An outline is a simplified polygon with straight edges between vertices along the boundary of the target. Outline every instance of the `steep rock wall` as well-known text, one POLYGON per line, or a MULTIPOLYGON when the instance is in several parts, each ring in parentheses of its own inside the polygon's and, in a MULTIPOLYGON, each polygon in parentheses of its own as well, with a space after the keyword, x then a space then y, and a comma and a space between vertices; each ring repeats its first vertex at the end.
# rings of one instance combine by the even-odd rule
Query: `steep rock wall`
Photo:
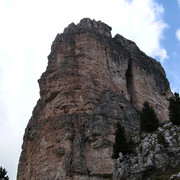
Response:
POLYGON ((19 162, 17 180, 30 179, 62 179, 66 180, 75 179, 91 180, 100 179, 108 179, 112 178, 113 168, 113 161, 111 158, 114 139, 115 124, 119 121, 126 129, 130 133, 135 133, 139 127, 139 116, 138 112, 146 99, 155 109, 161 121, 167 120, 167 111, 168 103, 167 99, 171 94, 168 81, 160 64, 140 51, 134 43, 117 34, 113 39, 111 36, 111 28, 107 25, 101 22, 88 19, 83 19, 80 23, 76 25, 72 23, 64 30, 64 33, 57 35, 52 45, 50 54, 48 58, 47 72, 43 73, 39 81, 40 91, 40 98, 35 108, 25 131, 24 139, 21 156, 19 162))

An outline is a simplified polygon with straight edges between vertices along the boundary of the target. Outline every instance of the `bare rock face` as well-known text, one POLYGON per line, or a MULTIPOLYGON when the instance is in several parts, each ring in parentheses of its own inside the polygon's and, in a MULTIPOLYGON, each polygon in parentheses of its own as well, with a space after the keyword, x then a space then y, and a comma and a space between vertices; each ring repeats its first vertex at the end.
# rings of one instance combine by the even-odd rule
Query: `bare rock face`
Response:
POLYGON ((63 33, 57 35, 52 45, 46 72, 43 73, 39 81, 40 91, 40 98, 35 108, 25 131, 24 139, 21 156, 19 162, 17 180, 37 180, 46 179, 81 180, 112 179, 114 161, 111 158, 114 139, 115 125, 118 121, 125 127, 128 133, 135 133, 139 127, 139 115, 138 111, 142 108, 144 101, 148 101, 154 108, 160 120, 165 122, 168 118, 168 98, 172 95, 163 69, 157 61, 147 56, 137 47, 135 43, 126 39, 119 35, 112 38, 111 33, 111 28, 102 22, 83 18, 77 26, 73 23, 66 28, 63 33))

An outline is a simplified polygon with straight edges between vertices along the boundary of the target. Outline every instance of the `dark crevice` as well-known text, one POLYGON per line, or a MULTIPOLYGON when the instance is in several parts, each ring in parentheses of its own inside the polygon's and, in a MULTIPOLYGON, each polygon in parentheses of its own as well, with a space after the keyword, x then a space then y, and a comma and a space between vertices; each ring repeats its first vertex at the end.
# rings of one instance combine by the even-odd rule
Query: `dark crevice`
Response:
MULTIPOLYGON (((88 177, 92 176, 89 174, 91 174, 89 169, 88 168, 86 157, 84 156, 86 168, 87 169, 87 173, 88 177)), ((85 147, 85 142, 84 144, 84 149, 85 147)))
POLYGON ((88 177, 92 176, 90 174, 90 172, 87 168, 88 176, 88 177))
POLYGON ((105 50, 106 56, 107 66, 108 70, 110 70, 109 63, 107 50, 106 46, 105 45, 105 50))
POLYGON ((55 91, 57 92, 52 92, 51 95, 44 101, 47 103, 53 100, 59 93, 59 91, 55 91))
POLYGON ((131 56, 129 57, 128 68, 126 72, 126 78, 127 90, 130 96, 130 101, 133 105, 134 101, 134 97, 133 99, 134 95, 134 85, 133 80, 132 65, 132 61, 131 56))

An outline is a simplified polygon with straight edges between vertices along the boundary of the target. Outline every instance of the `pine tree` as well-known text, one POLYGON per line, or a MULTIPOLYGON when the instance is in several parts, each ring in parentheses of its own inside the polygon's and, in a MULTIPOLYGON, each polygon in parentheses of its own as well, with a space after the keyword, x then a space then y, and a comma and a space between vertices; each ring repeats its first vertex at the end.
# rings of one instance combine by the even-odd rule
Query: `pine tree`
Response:
POLYGON ((159 121, 155 113, 154 109, 150 106, 148 102, 144 101, 146 102, 143 104, 142 112, 141 110, 140 117, 140 130, 143 131, 148 132, 152 132, 156 130, 159 126, 159 121))
POLYGON ((173 97, 170 98, 169 109, 169 117, 171 122, 175 125, 179 125, 180 123, 180 98, 178 93, 174 93, 173 97))
POLYGON ((7 176, 7 172, 4 168, 0 167, 0 180, 9 180, 9 177, 7 176))
POLYGON ((115 142, 113 146, 113 153, 112 157, 113 159, 117 159, 119 156, 119 152, 123 152, 122 153, 124 156, 128 151, 128 145, 125 135, 125 131, 124 127, 121 126, 119 122, 117 124, 115 135, 115 142))

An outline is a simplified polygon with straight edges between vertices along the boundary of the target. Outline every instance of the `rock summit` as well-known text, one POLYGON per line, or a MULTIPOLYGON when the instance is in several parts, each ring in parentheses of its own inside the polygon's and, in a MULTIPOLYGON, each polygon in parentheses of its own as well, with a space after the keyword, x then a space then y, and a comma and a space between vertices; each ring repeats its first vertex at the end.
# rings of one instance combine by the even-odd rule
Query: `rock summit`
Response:
POLYGON ((168 121, 168 99, 171 95, 169 84, 164 71, 159 62, 143 53, 136 45, 135 43, 118 34, 114 37, 111 36, 111 27, 101 21, 97 21, 86 18, 81 20, 79 24, 72 23, 66 28, 62 34, 58 34, 52 44, 50 55, 48 57, 48 65, 46 70, 42 75, 39 81, 40 91, 40 98, 37 103, 25 131, 21 154, 19 162, 17 180, 40 180, 44 179, 63 180, 91 180, 112 179, 114 163, 112 157, 112 149, 114 140, 115 126, 118 121, 124 126, 128 133, 132 134, 137 132, 139 128, 139 112, 142 108, 146 100, 154 109, 160 121, 168 121))

